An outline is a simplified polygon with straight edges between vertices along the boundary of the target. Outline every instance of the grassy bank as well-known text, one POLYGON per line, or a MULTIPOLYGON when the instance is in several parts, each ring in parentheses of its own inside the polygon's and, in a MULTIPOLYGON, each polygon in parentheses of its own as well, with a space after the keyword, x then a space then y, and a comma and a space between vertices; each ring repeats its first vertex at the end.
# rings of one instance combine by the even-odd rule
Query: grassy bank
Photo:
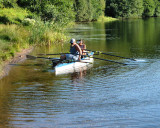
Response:
POLYGON ((63 34, 59 32, 49 29, 48 26, 44 25, 37 24, 31 27, 26 27, 18 25, 2 25, 1 23, 0 28, 0 61, 1 63, 11 58, 12 57, 14 57, 15 53, 21 51, 21 50, 29 47, 35 45, 50 45, 54 43, 65 42, 67 39, 67 37, 63 34))

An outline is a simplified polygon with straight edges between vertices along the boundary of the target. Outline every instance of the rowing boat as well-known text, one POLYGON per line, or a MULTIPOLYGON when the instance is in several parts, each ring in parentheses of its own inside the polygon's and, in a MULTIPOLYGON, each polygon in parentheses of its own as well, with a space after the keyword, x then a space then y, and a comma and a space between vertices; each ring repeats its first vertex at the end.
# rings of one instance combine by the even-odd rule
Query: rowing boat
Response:
POLYGON ((58 64, 54 67, 55 69, 55 74, 57 75, 62 74, 66 74, 74 72, 78 72, 82 70, 86 70, 91 67, 92 67, 93 63, 93 61, 94 61, 92 57, 94 53, 90 53, 90 55, 86 57, 82 58, 80 62, 78 61, 67 62, 63 63, 63 62, 58 64))

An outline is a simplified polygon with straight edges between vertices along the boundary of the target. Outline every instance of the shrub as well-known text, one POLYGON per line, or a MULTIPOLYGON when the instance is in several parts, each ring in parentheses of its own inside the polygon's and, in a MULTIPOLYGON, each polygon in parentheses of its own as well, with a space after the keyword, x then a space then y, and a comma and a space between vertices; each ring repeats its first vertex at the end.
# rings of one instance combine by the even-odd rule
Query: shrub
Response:
POLYGON ((34 25, 36 21, 34 19, 26 18, 22 21, 22 24, 25 26, 34 25))
POLYGON ((16 8, 2 8, 4 9, 0 9, 0 22, 5 24, 10 23, 18 24, 22 22, 24 19, 24 18, 28 16, 29 14, 26 10, 19 8, 14 9, 16 8))

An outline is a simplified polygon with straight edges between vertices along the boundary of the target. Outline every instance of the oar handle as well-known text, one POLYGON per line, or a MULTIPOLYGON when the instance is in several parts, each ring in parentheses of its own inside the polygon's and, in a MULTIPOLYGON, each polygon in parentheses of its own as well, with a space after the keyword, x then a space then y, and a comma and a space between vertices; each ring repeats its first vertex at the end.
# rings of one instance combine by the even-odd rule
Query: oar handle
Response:
POLYGON ((42 53, 37 55, 55 55, 68 54, 72 54, 70 53, 60 53, 50 54, 46 54, 42 53))

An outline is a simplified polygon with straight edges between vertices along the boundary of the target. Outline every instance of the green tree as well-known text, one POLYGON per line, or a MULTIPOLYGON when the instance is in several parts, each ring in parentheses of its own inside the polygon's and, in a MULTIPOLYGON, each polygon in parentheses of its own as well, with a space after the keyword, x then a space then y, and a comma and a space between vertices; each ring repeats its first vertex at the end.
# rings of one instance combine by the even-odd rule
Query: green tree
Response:
POLYGON ((90 20, 92 16, 88 14, 88 10, 89 12, 88 7, 88 0, 75 0, 75 11, 77 12, 76 15, 76 21, 89 21, 90 20))
POLYGON ((70 21, 74 20, 74 13, 73 0, 33 0, 35 1, 27 0, 18 0, 17 2, 20 7, 21 5, 21 7, 29 9, 30 11, 35 13, 40 16, 43 20, 48 21, 52 21, 57 23, 66 24, 70 21))
POLYGON ((136 17, 134 18, 141 17, 142 16, 144 9, 143 4, 143 0, 129 0, 130 8, 130 16, 128 17, 136 17))
POLYGON ((155 9, 155 16, 160 16, 160 1, 156 0, 154 0, 156 8, 155 9))
POLYGON ((154 0, 144 0, 144 9, 143 16, 145 17, 149 17, 154 16, 156 5, 155 7, 155 3, 154 0))
POLYGON ((117 17, 121 17, 124 18, 122 17, 126 18, 129 17, 130 10, 129 1, 127 0, 106 0, 106 7, 105 14, 108 16, 117 17))
POLYGON ((75 7, 76 17, 76 21, 90 21, 97 20, 99 16, 101 16, 104 12, 105 5, 105 1, 103 0, 75 0, 75 7))
POLYGON ((17 0, 0 0, 0 8, 6 7, 9 8, 14 7, 18 4, 16 4, 17 0))
POLYGON ((96 20, 100 17, 98 16, 104 15, 105 5, 105 0, 92 0, 93 12, 92 11, 93 15, 93 16, 92 20, 96 20))

